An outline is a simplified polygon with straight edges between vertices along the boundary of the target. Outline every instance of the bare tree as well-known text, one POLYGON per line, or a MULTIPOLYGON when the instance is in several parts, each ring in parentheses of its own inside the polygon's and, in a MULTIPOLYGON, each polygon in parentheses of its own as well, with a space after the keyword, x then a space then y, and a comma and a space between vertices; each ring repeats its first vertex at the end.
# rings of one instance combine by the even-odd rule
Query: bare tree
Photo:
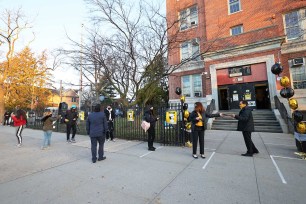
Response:
POLYGON ((24 30, 30 28, 30 26, 28 22, 20 9, 16 10, 4 10, 4 11, 0 16, 0 47, 5 47, 6 52, 5 57, 7 62, 7 66, 3 67, 0 67, 0 117, 1 119, 4 113, 4 105, 5 83, 9 76, 11 71, 10 62, 14 54, 15 50, 15 46, 16 42, 19 38, 20 33, 24 30))

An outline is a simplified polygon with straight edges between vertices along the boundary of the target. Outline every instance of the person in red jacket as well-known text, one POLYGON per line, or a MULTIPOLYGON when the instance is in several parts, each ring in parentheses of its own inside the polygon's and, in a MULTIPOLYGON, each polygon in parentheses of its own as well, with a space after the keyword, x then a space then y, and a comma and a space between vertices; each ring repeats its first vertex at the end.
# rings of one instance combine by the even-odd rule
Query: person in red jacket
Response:
POLYGON ((13 112, 11 116, 11 117, 14 122, 14 126, 17 128, 16 131, 16 135, 18 142, 17 147, 21 147, 22 143, 22 131, 24 128, 27 122, 27 117, 25 111, 21 110, 23 109, 18 109, 16 113, 16 116, 13 112))

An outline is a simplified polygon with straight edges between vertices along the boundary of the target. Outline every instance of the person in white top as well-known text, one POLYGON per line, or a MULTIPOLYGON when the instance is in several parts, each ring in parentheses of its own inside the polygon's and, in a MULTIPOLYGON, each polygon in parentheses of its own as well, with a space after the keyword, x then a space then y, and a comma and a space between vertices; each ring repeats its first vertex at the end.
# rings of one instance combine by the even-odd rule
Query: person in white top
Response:
POLYGON ((114 142, 115 141, 113 132, 114 130, 114 125, 115 113, 111 106, 109 104, 106 109, 105 108, 104 112, 106 116, 106 118, 108 122, 108 129, 106 133, 106 138, 108 142, 110 140, 114 142))

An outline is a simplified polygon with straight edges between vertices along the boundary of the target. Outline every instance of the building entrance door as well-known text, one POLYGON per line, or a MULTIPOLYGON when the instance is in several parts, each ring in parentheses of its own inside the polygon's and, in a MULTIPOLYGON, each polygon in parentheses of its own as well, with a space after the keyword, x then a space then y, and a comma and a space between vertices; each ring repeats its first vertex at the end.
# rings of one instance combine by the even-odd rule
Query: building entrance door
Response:
POLYGON ((229 100, 229 105, 230 109, 239 109, 239 105, 240 101, 244 100, 248 101, 249 106, 252 107, 256 107, 256 100, 255 93, 254 84, 248 83, 244 83, 246 84, 238 84, 230 85, 228 86, 229 100))

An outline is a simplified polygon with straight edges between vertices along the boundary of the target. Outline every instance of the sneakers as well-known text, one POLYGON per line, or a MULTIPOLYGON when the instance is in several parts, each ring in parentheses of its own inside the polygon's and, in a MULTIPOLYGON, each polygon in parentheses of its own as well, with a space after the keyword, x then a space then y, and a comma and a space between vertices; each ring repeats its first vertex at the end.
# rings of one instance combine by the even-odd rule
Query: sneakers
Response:
POLYGON ((48 148, 43 146, 42 145, 41 150, 46 150, 48 148))
POLYGON ((111 141, 109 140, 111 139, 107 139, 107 142, 111 141))
POLYGON ((195 154, 191 155, 194 157, 192 158, 198 159, 198 156, 195 154))
POLYGON ((201 158, 205 159, 206 158, 204 154, 203 155, 202 153, 201 158))
POLYGON ((19 148, 23 145, 21 144, 20 144, 15 145, 19 148))
POLYGON ((69 138, 67 141, 67 144, 72 142, 71 141, 69 138))
POLYGON ((115 139, 110 140, 113 142, 115 142, 115 139))
POLYGON ((148 150, 151 151, 155 151, 155 148, 151 147, 149 147, 148 150))
POLYGON ((71 140, 71 143, 76 143, 75 139, 73 137, 71 140))

